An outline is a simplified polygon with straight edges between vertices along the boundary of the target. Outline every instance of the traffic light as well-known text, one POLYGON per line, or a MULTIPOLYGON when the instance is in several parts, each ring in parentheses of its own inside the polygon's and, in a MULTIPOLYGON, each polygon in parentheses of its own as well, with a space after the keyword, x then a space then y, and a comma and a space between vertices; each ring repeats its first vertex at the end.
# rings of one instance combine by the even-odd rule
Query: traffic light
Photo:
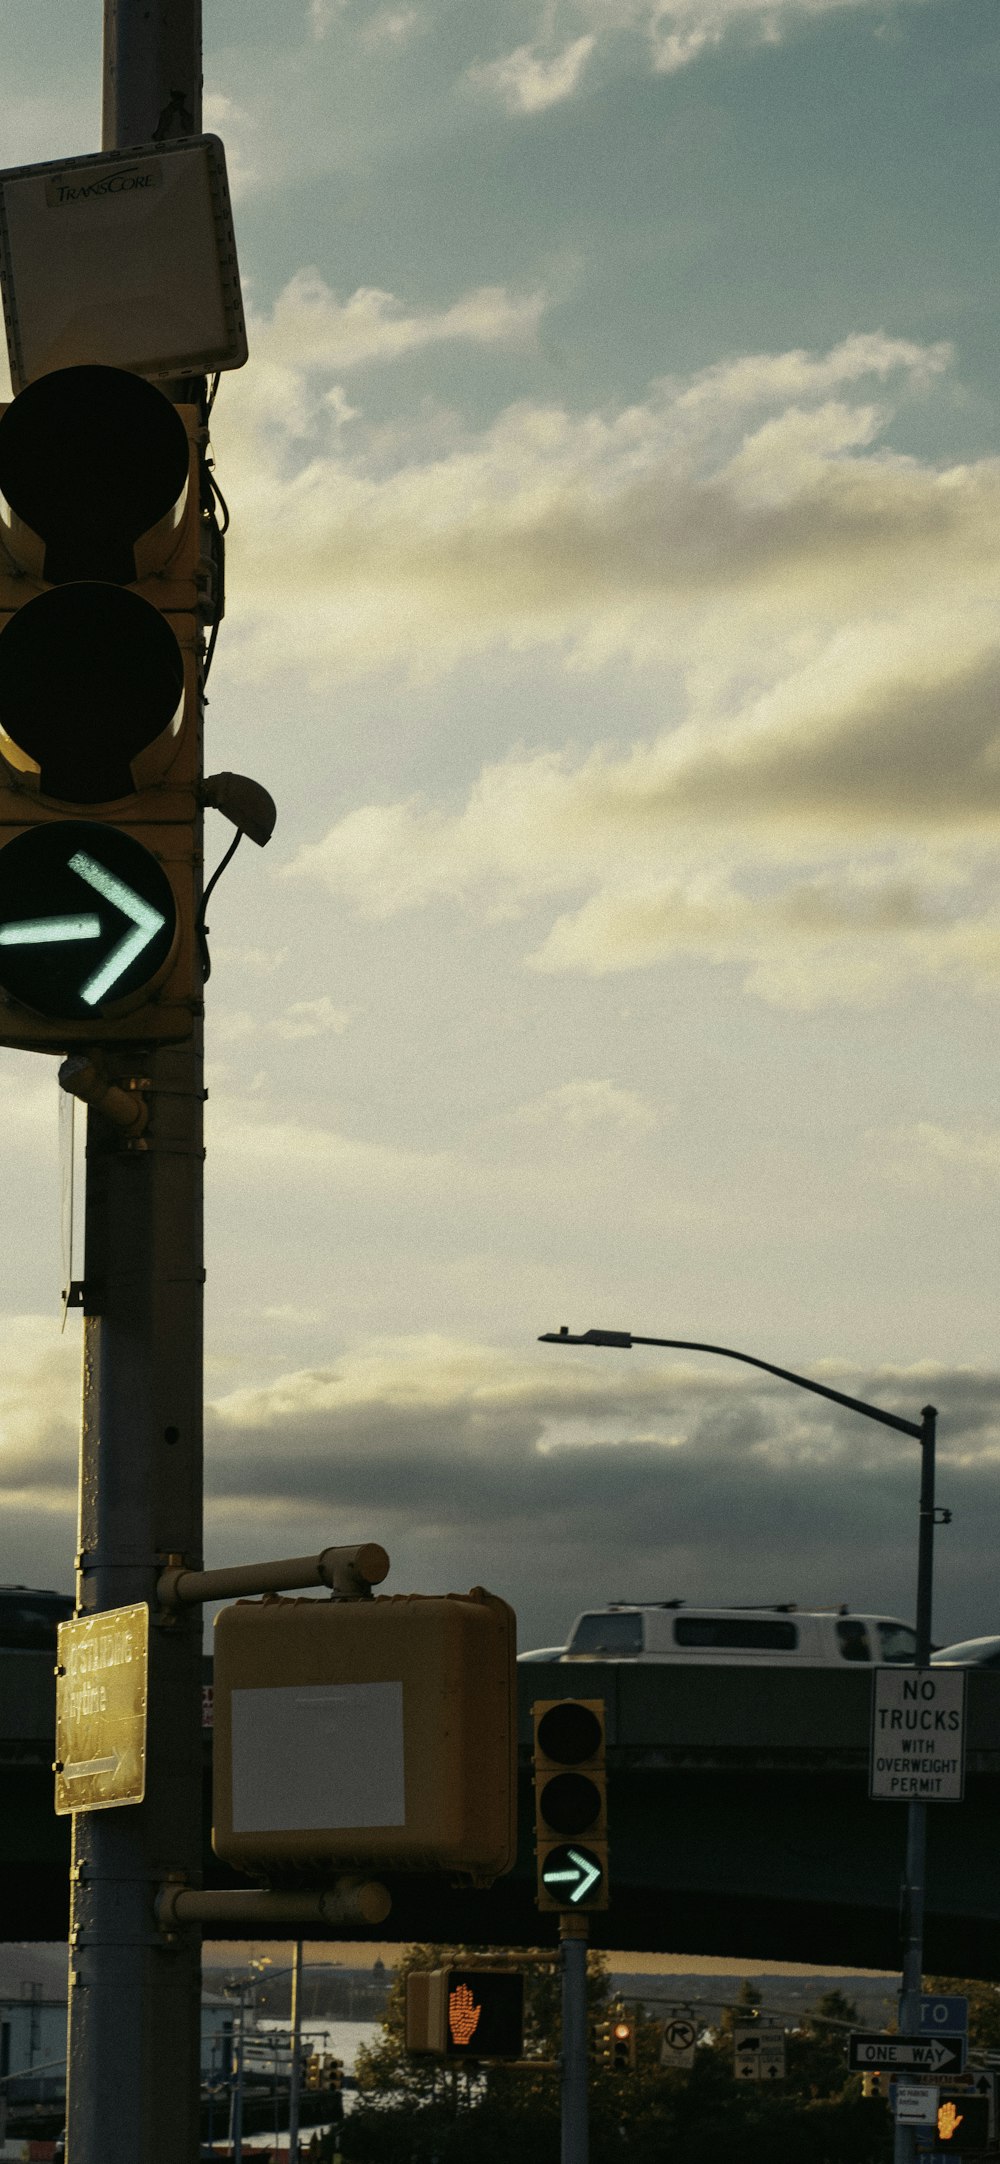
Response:
POLYGON ((966 2089, 942 2086, 939 2090, 936 2130, 936 2140, 939 2146, 959 2152, 985 2149, 988 2143, 990 2114, 988 2097, 976 2095, 966 2089))
POLYGON ((195 916, 200 869, 201 621, 216 613, 201 484, 202 425, 197 407, 173 404, 152 382, 119 369, 87 364, 39 376, 0 412, 0 1044, 46 1051, 112 1041, 171 1042, 190 1036, 203 991, 195 916))
POLYGON ((617 2017, 611 2025, 612 2047, 612 2070, 617 2073, 623 2073, 636 2069, 636 2038, 635 2023, 624 2017, 617 2017))
POLYGON ((862 2073, 862 2098, 879 2098, 887 2095, 887 2085, 888 2077, 879 2071, 862 2073))
POLYGON ((320 2055, 312 2052, 305 2061, 306 2089, 316 2091, 322 2086, 322 2064, 320 2055))
POLYGON ((406 1980, 406 2049, 454 2060, 521 2059, 523 2048, 524 1976, 520 1971, 460 1967, 446 1970, 410 1972, 406 1980))
POLYGON ((608 1905, 608 1875, 605 1758, 605 1709, 603 1700, 562 1699, 534 1702, 534 1780, 536 1815, 537 1901, 538 1909, 563 1911, 605 1909, 608 1905))
POLYGON ((591 2056, 596 2066, 601 2069, 610 2069, 612 2062, 612 2021, 605 2018, 593 2024, 591 2030, 591 2056))

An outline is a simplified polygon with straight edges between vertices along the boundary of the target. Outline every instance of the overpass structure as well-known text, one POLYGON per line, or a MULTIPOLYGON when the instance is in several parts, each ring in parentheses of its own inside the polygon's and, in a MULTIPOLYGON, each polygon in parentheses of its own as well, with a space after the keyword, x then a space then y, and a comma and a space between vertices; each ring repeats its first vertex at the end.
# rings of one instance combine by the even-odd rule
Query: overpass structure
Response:
MULTIPOLYGON (((590 1918, 593 1942, 607 1947, 892 1969, 899 1960, 899 1898, 905 1842, 905 1805, 868 1801, 871 1670, 596 1663, 528 1663, 518 1669, 520 1740, 518 1860, 513 1872, 486 1891, 464 1890, 430 1878, 388 1878, 394 1904, 388 1920, 367 1934, 375 1939, 508 1946, 547 1944, 556 1938, 556 1917, 539 1915, 534 1906, 533 1813, 530 1770, 532 1701, 566 1696, 604 1697, 607 1712, 611 1906, 590 1918)), ((50 1654, 0 1652, 0 1939, 58 1940, 68 1928, 69 1822, 53 1812, 54 1681, 50 1654)), ((930 1810, 925 1961, 929 1972, 1000 1979, 1000 1671, 968 1672, 966 1799, 930 1810)), ((206 1831, 205 1885, 243 1884, 212 1856, 206 1831)), ((206 1829, 210 1823, 211 1730, 206 1727, 206 1829)))

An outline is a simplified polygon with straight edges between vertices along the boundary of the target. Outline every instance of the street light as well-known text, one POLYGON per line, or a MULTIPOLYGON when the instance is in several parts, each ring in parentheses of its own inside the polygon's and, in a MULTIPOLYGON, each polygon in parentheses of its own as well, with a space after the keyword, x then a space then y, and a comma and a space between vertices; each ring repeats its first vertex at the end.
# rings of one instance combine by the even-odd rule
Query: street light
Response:
MULTIPOLYGON (((577 1335, 564 1326, 557 1332, 543 1333, 538 1342, 629 1350, 637 1344, 718 1355, 749 1365, 845 1407, 865 1417, 917 1439, 921 1446, 921 1473, 914 1665, 919 1670, 929 1664, 931 1649, 933 1538, 935 1522, 935 1469, 936 1407, 925 1406, 918 1423, 751 1355, 717 1344, 637 1335, 629 1332, 593 1328, 577 1335)), ((902 2034, 919 2034, 923 1957, 926 1840, 926 1805, 915 1797, 908 1801, 901 1987, 899 1999, 899 2026, 902 2034)), ((895 2122, 894 2164, 909 2164, 915 2153, 913 2129, 895 2122)))

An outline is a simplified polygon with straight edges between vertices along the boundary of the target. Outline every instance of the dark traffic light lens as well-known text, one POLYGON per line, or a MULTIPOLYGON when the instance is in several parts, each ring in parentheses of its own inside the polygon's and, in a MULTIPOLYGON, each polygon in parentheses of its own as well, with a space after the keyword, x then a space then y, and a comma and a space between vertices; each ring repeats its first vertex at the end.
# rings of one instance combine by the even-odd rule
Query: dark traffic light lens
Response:
POLYGON ((595 1782, 582 1773, 566 1772, 552 1777, 542 1787, 539 1798, 539 1807, 546 1824, 555 1831, 569 1835, 583 1832, 595 1824, 600 1815, 602 1804, 601 1794, 595 1782))
POLYGON ((537 1730, 537 1743, 546 1757, 564 1765, 573 1765, 595 1756, 601 1747, 602 1737, 601 1722, 589 1708, 573 1701, 566 1701, 551 1707, 540 1719, 537 1730))
POLYGON ((135 542, 182 505, 188 482, 189 454, 186 430, 177 409, 155 385, 131 373, 98 365, 85 365, 50 372, 22 390, 0 421, 0 492, 13 513, 45 543, 44 578, 55 583, 81 578, 100 578, 127 585, 136 579, 135 542))
POLYGON ((0 632, 0 726, 13 743, 38 764, 41 791, 54 799, 82 805, 115 801, 135 791, 131 761, 165 734, 177 716, 184 690, 184 660, 175 634, 165 616, 141 596, 104 582, 82 582, 57 587, 28 601, 0 632))

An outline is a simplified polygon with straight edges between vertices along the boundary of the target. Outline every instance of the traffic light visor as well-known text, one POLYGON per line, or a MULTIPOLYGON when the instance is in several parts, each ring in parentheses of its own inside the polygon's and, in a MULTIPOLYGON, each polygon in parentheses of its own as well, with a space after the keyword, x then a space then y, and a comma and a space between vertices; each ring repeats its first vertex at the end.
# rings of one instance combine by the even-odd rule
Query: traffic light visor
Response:
POLYGON ((0 745, 11 766, 35 771, 43 794, 69 803, 95 804, 124 798, 137 788, 132 763, 163 738, 163 765, 168 765, 184 704, 184 661, 175 633, 165 616, 141 596, 104 582, 80 581, 40 593, 12 616, 0 633, 0 745))
POLYGON ((89 365, 53 371, 27 386, 0 417, 0 533, 14 561, 31 574, 52 583, 95 577, 127 585, 163 566, 172 552, 185 508, 190 466, 187 432, 176 408, 151 382, 122 370, 89 365))
POLYGON ((582 1833, 594 1825, 602 1813, 604 1800, 597 1784, 585 1774, 567 1771, 553 1776, 545 1782, 540 1801, 545 1823, 557 1832, 569 1835, 582 1833))
POLYGON ((570 1766, 598 1755, 603 1737, 601 1722, 589 1706, 573 1701, 564 1701, 551 1706, 540 1718, 537 1725, 537 1743, 544 1755, 555 1763, 570 1766))

